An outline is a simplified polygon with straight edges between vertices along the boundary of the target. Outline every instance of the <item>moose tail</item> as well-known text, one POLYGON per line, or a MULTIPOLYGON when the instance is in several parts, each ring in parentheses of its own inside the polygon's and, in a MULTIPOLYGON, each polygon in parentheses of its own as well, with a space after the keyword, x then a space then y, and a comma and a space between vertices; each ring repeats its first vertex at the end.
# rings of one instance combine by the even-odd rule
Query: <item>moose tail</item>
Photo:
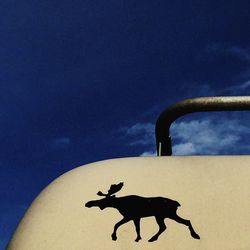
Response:
POLYGON ((177 208, 182 205, 178 202, 177 201, 166 198, 165 197, 164 202, 172 207, 175 207, 177 208))

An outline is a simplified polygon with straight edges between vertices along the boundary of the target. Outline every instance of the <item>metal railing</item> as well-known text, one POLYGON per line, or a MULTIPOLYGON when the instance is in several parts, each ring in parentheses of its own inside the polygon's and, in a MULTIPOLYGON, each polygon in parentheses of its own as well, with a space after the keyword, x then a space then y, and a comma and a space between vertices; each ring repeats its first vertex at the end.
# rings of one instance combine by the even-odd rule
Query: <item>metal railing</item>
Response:
POLYGON ((250 96, 239 96, 235 97, 232 96, 228 97, 223 96, 219 97, 205 97, 189 99, 181 101, 171 106, 162 112, 157 120, 155 128, 156 143, 157 151, 157 156, 163 156, 172 155, 172 146, 170 132, 169 132, 171 124, 178 118, 184 115, 197 112, 225 111, 245 111, 250 110, 250 96))

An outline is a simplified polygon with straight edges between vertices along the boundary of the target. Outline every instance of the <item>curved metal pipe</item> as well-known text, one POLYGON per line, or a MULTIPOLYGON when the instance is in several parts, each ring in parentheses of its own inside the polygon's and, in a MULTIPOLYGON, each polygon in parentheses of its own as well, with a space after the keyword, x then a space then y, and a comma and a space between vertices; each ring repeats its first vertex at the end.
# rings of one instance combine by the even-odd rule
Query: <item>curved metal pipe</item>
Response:
POLYGON ((250 96, 240 96, 236 97, 230 96, 226 97, 222 96, 220 97, 205 97, 189 99, 181 101, 171 106, 161 113, 156 123, 155 131, 156 139, 157 155, 164 156, 168 155, 172 155, 171 138, 169 134, 169 130, 172 123, 178 118, 184 115, 191 113, 199 112, 222 111, 245 111, 250 110, 250 96))

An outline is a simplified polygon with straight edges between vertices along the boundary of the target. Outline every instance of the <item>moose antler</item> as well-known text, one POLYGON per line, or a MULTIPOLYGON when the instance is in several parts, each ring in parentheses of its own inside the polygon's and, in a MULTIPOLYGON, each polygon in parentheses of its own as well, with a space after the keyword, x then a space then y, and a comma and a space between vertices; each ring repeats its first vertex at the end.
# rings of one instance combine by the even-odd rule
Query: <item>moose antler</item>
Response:
POLYGON ((101 196, 107 196, 107 194, 105 194, 100 191, 96 194, 98 195, 101 196))
POLYGON ((120 191, 124 184, 125 183, 121 182, 118 184, 113 184, 109 187, 111 188, 109 189, 107 194, 105 194, 100 191, 97 193, 97 195, 102 196, 110 197, 111 195, 118 192, 119 191, 120 191))

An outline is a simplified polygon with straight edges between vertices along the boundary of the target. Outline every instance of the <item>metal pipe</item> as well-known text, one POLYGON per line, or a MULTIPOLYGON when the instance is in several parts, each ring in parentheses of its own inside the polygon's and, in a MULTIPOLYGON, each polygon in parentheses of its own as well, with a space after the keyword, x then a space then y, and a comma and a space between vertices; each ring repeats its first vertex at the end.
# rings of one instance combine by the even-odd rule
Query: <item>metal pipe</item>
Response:
POLYGON ((223 96, 219 97, 205 97, 189 99, 184 100, 177 103, 171 106, 161 113, 157 120, 155 128, 156 143, 157 151, 157 155, 160 156, 172 155, 172 151, 171 138, 169 131, 171 124, 178 118, 184 115, 197 112, 225 111, 245 111, 250 110, 250 96, 239 96, 235 97, 231 96, 223 96))

